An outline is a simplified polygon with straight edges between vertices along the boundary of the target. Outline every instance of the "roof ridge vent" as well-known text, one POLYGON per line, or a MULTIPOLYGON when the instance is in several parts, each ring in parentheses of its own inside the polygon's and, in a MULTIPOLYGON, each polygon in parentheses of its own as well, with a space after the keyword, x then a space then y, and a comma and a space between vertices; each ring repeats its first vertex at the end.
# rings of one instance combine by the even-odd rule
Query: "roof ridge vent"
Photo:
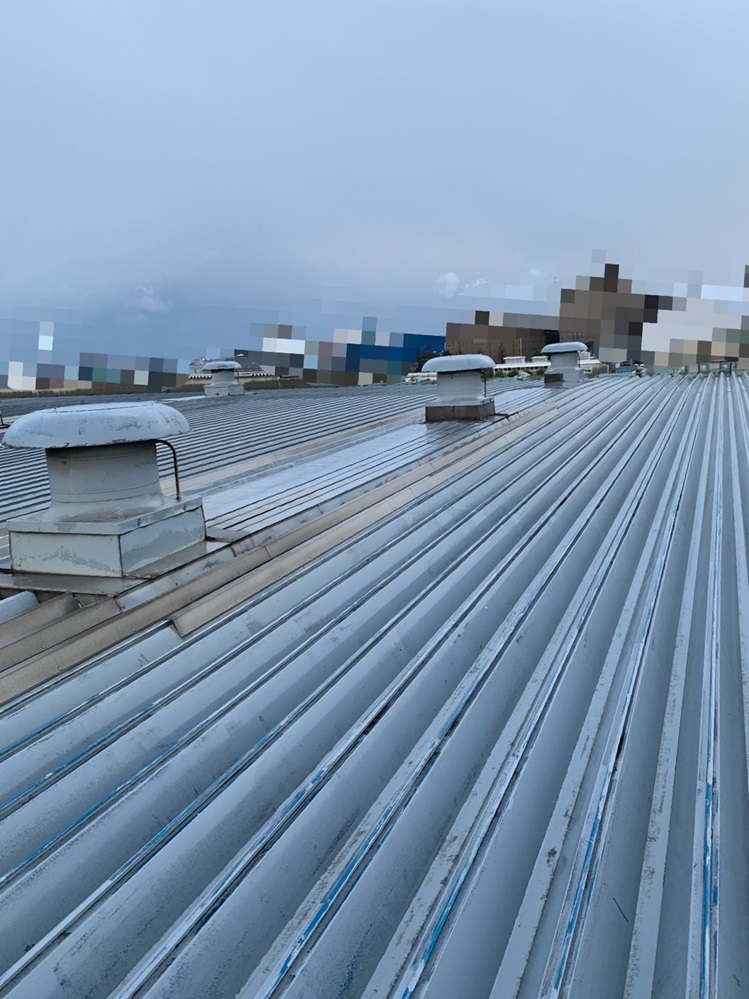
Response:
POLYGON ((422 366, 422 372, 436 372, 438 403, 426 407, 426 422, 432 422, 455 419, 468 420, 492 419, 495 415, 494 400, 486 395, 486 378, 489 373, 493 375, 495 363, 491 357, 479 354, 441 356, 430 359, 422 366))
POLYGON ((545 385, 557 385, 561 386, 579 383, 583 378, 585 373, 581 366, 582 353, 589 355, 587 347, 583 342, 575 341, 549 344, 542 348, 542 354, 548 358, 550 365, 544 377, 545 385))
POLYGON ((124 403, 70 406, 39 411, 19 417, 5 434, 3 446, 25 448, 45 448, 51 496, 49 509, 8 521, 12 571, 61 575, 121 577, 200 542, 205 539, 205 522, 200 498, 170 500, 161 492, 156 446, 163 439, 189 431, 187 419, 172 407, 158 403, 124 403))
POLYGON ((203 373, 211 373, 211 381, 204 386, 204 395, 210 397, 240 395, 244 394, 245 388, 238 380, 237 373, 241 368, 240 363, 229 359, 209 361, 203 367, 203 373))

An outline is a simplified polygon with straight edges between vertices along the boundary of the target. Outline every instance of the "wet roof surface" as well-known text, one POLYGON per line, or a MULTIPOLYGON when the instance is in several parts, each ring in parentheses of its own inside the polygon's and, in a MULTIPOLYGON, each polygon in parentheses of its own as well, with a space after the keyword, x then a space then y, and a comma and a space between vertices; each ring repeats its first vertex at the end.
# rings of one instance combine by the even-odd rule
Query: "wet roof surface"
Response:
MULTIPOLYGON (((347 468, 362 488, 355 528, 344 532, 346 503, 327 546, 321 535, 144 627, 0 708, 0 832, 3 844, 0 889, 0 995, 242 997, 426 996, 430 998, 743 996, 749 977, 748 609, 749 383, 743 375, 685 378, 599 379, 552 395, 535 389, 511 429, 436 426, 432 439, 409 417, 371 439, 371 468, 413 448, 413 457, 385 487, 363 472, 368 437, 343 437, 294 459, 275 447, 272 468, 239 470, 226 483, 251 519, 253 481, 281 518, 297 483, 341 493, 347 468)), ((205 418, 205 440, 232 439, 235 425, 205 418)), ((207 504, 221 502, 222 489, 206 487, 207 504)))

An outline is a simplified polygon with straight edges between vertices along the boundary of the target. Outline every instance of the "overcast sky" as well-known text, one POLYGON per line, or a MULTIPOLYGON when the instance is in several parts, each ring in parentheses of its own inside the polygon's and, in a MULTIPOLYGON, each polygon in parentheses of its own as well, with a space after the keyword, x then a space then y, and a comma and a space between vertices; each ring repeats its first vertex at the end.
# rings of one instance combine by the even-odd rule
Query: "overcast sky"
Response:
POLYGON ((679 280, 698 268, 714 283, 740 283, 749 255, 749 132, 747 128, 749 3, 737 0, 281 0, 0 0, 0 303, 74 305, 110 300, 158 310, 177 297, 240 304, 258 295, 319 296, 339 288, 374 302, 426 305, 468 289, 568 282, 590 270, 594 250, 633 268, 636 275, 679 280))

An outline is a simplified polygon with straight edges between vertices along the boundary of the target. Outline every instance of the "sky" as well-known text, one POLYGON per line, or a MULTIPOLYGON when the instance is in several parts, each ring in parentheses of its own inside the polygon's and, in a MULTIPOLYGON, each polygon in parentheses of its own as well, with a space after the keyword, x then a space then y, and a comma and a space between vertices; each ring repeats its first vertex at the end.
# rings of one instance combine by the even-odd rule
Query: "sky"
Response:
POLYGON ((0 305, 124 309, 162 315, 178 302, 236 306, 258 299, 358 298, 383 305, 430 306, 474 297, 501 298, 510 286, 546 294, 613 259, 635 278, 683 282, 696 271, 717 285, 741 284, 749 253, 749 214, 746 40, 749 11, 743 0, 414 0, 0 0, 0 305))

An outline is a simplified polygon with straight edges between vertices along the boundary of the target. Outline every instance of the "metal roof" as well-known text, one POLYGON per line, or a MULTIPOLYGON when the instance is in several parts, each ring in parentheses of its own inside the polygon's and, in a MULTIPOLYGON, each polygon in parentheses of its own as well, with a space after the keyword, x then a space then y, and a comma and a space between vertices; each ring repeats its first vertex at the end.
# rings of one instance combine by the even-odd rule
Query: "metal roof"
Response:
MULTIPOLYGON (((140 627, 145 610, 121 610, 123 637, 31 688, 0 709, 0 801, 0 996, 252 997, 425 996, 432 998, 745 996, 749 980, 748 581, 746 507, 749 495, 749 384, 743 375, 597 380, 553 395, 559 417, 535 409, 450 442, 448 449, 307 525, 304 544, 281 546, 257 567, 140 627)), ((273 486, 279 499, 295 490, 291 477, 273 486)), ((177 606, 180 589, 159 595, 164 607, 177 606)), ((10 619, 19 622, 44 610, 44 602, 10 619)), ((105 637, 112 615, 89 632, 105 637)))
MULTIPOLYGON (((437 398, 435 386, 378 386, 346 389, 336 388, 249 391, 238 398, 208 399, 201 395, 169 398, 168 411, 178 410, 188 417, 190 431, 173 441, 183 479, 209 476, 214 472, 238 463, 266 463, 294 448, 314 448, 347 438, 363 429, 375 429, 404 419, 423 420, 424 406, 437 398)), ((11 449, 0 446, 0 520, 41 509, 49 504, 49 490, 45 457, 40 451, 11 449)), ((521 397, 500 380, 488 384, 488 391, 502 395, 502 410, 520 403, 507 402, 521 397)), ((162 477, 172 477, 171 457, 163 454, 158 458, 162 477)), ((71 420, 75 420, 74 411, 84 407, 70 402, 71 420)), ((539 388, 537 398, 542 398, 544 390, 539 388)))

